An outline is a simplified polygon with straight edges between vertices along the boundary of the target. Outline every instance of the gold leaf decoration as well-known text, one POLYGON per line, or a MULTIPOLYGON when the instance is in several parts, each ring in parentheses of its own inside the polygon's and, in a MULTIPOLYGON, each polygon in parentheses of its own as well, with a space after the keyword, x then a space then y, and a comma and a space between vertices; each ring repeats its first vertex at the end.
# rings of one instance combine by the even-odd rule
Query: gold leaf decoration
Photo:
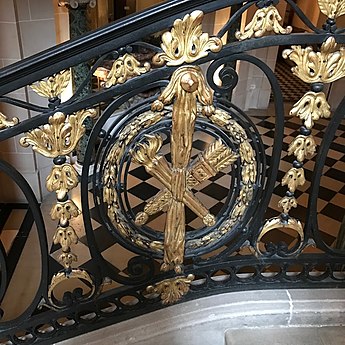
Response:
POLYGON ((64 252, 69 252, 72 244, 77 244, 78 242, 78 237, 73 227, 72 226, 68 226, 66 227, 58 227, 53 237, 53 243, 56 244, 60 244, 63 251, 64 252))
POLYGON ((63 252, 59 257, 59 261, 63 264, 65 268, 70 269, 73 263, 74 262, 78 262, 77 257, 74 253, 70 252, 63 252))
POLYGON ((321 12, 331 19, 335 19, 345 14, 345 1, 343 0, 318 0, 318 2, 321 12))
POLYGON ((305 158, 312 158, 316 151, 316 144, 314 139, 312 135, 309 136, 299 135, 290 143, 288 150, 288 155, 290 155, 294 154, 298 162, 303 162, 305 158))
POLYGON ((310 130, 313 126, 315 121, 319 120, 319 118, 329 118, 331 114, 330 107, 323 92, 316 93, 312 91, 308 92, 295 104, 290 112, 290 115, 299 117, 302 120, 304 120, 304 125, 310 130))
POLYGON ((39 95, 43 97, 50 98, 54 98, 59 96, 66 88, 71 79, 71 75, 70 70, 64 70, 47 79, 47 81, 42 81, 40 82, 36 85, 32 85, 30 86, 33 91, 34 91, 39 95))
POLYGON ((303 186, 306 181, 305 179, 304 170, 303 168, 291 168, 285 175, 282 180, 282 186, 287 185, 290 192, 294 193, 298 186, 303 186))
POLYGON ((331 36, 322 44, 320 52, 314 52, 313 48, 311 47, 302 48, 301 46, 292 46, 291 49, 287 49, 283 51, 283 56, 286 60, 287 58, 296 63, 296 66, 291 69, 293 73, 306 83, 314 83, 318 82, 331 83, 345 76, 345 48, 338 46, 333 36, 331 36))
POLYGON ((171 31, 165 32, 162 36, 162 42, 161 47, 164 52, 154 56, 153 61, 156 64, 161 65, 166 62, 168 66, 178 66, 186 62, 191 63, 199 59, 208 55, 208 51, 215 52, 219 52, 222 47, 222 41, 216 37, 209 37, 209 33, 203 33, 202 28, 203 12, 199 11, 195 11, 184 16, 183 20, 179 19, 175 20, 173 27, 171 31))
POLYGON ((85 128, 83 124, 84 120, 88 117, 94 118, 97 114, 95 109, 88 109, 79 111, 73 115, 66 115, 60 112, 55 113, 54 115, 49 117, 49 123, 40 128, 35 129, 31 131, 24 137, 20 139, 20 144, 24 147, 31 145, 33 150, 49 158, 54 158, 60 155, 67 155, 73 151, 85 131, 85 128))
POLYGON ((273 32, 277 34, 290 34, 292 31, 292 26, 287 26, 285 30, 280 24, 282 19, 277 8, 272 5, 259 9, 255 13, 253 18, 249 24, 245 27, 244 32, 238 31, 234 34, 236 38, 241 41, 254 37, 256 38, 264 36, 265 33, 274 31, 273 32))
POLYGON ((297 201, 295 197, 291 197, 285 196, 285 197, 281 199, 278 203, 278 206, 284 210, 282 211, 286 214, 288 214, 291 209, 292 208, 296 208, 297 206, 297 201))
POLYGON ((125 54, 125 55, 119 58, 113 63, 112 67, 107 76, 105 86, 110 87, 117 84, 121 84, 125 83, 129 79, 138 76, 145 73, 149 71, 151 67, 149 63, 145 62, 143 67, 140 66, 140 62, 133 56, 129 54, 125 54))
POLYGON ((195 278, 193 274, 189 274, 187 277, 183 276, 178 276, 171 279, 167 279, 162 281, 158 283, 153 286, 148 286, 146 290, 149 293, 155 293, 160 295, 163 304, 167 305, 168 304, 172 304, 177 302, 185 295, 189 292, 191 283, 195 278))
POLYGON ((69 220, 73 217, 78 217, 81 212, 72 200, 68 200, 65 202, 59 202, 53 206, 50 213, 52 220, 59 220, 59 224, 62 226, 66 226, 69 220))
POLYGON ((0 130, 7 128, 12 127, 18 124, 19 123, 19 119, 14 117, 12 120, 8 120, 6 116, 2 113, 0 111, 0 130))
POLYGON ((79 180, 78 179, 78 175, 74 168, 71 164, 66 163, 62 165, 56 165, 52 168, 51 172, 47 178, 46 185, 47 189, 51 192, 55 191, 57 195, 58 200, 63 200, 66 195, 68 191, 74 188, 78 185, 79 180))
POLYGON ((290 217, 287 221, 283 221, 280 217, 275 217, 266 221, 260 233, 256 242, 256 249, 258 253, 262 255, 263 254, 261 250, 260 249, 260 242, 264 235, 271 231, 278 229, 291 229, 297 232, 299 236, 299 245, 294 252, 288 254, 293 255, 299 251, 302 247, 304 239, 304 234, 302 225, 300 221, 294 218, 290 217))
MULTIPOLYGON (((73 269, 69 272, 65 271, 56 273, 52 278, 51 282, 48 288, 48 299, 50 306, 57 310, 67 307, 64 303, 56 303, 57 298, 54 295, 54 291, 57 287, 59 285, 68 280, 76 279, 88 282, 87 286, 90 286, 91 291, 82 298, 84 299, 88 299, 92 297, 95 293, 96 289, 95 283, 89 274, 85 270, 79 269, 73 269)), ((73 260, 73 256, 71 259, 73 260)))

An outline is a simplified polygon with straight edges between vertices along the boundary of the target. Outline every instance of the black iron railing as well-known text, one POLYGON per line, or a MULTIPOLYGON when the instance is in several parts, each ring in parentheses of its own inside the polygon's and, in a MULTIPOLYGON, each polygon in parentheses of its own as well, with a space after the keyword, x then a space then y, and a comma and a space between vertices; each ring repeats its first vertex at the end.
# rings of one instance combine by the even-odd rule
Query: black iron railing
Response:
MULTIPOLYGON (((345 28, 337 28, 337 18, 345 13, 342 0, 332 7, 329 0, 319 0, 320 9, 328 18, 322 28, 316 28, 292 0, 236 1, 174 0, 116 22, 106 27, 53 48, 0 70, 0 102, 38 112, 36 116, 21 122, 0 113, 0 141, 21 135, 20 144, 52 160, 52 169, 45 187, 56 196, 49 215, 44 213, 30 185, 16 169, 5 161, 0 161, 0 170, 19 187, 27 199, 28 211, 16 241, 19 251, 0 248, 2 317, 0 339, 3 344, 48 344, 153 311, 170 304, 220 293, 250 289, 345 287, 345 252, 341 245, 344 234, 340 231, 333 244, 325 240, 319 228, 317 206, 323 170, 331 144, 345 114, 345 98, 332 113, 324 90, 327 85, 345 76, 345 28), (239 77, 234 66, 246 62, 259 68, 271 85, 274 102, 273 146, 266 146, 254 118, 229 101, 229 96, 236 88, 239 77), (274 46, 286 46, 282 56, 290 61, 295 75, 310 86, 310 90, 291 108, 290 115, 299 118, 300 127, 284 149, 284 120, 289 116, 284 109, 282 91, 274 71, 249 51, 274 46), (84 82, 69 100, 61 102, 60 96, 71 78, 70 67, 88 61, 92 67, 84 82), (215 36, 202 32, 203 15, 231 6, 235 8, 228 21, 215 36), (295 34, 290 27, 283 26, 277 4, 286 2, 310 30, 306 33, 295 34), (77 173, 70 159, 85 131, 83 122, 91 118, 94 124, 88 141, 81 174, 77 173), (32 84, 37 93, 47 98, 47 106, 43 107, 9 97, 8 93, 32 84), (109 66, 101 87, 86 96, 83 89, 100 67, 109 66), (223 45, 221 38, 238 27, 241 15, 253 7, 256 13, 245 27, 223 45), (38 284, 23 282, 19 274, 30 258, 37 260, 37 268, 31 276, 38 284), (267 210, 278 181, 285 189, 279 201, 280 212, 271 215, 267 210), (310 183, 308 203, 302 218, 297 196, 307 179, 310 183), (324 117, 329 122, 318 147, 313 136, 314 124, 324 117), (291 168, 282 174, 279 169, 283 148, 291 157, 291 168), (315 162, 311 178, 306 178, 304 166, 312 158, 315 162), (16 288, 27 292, 29 302, 21 304, 22 291, 16 296, 16 288), (14 305, 20 306, 18 314, 9 312, 14 305), (152 44, 153 33, 163 45, 152 44), (221 177, 223 181, 221 188, 217 182, 221 177), (211 195, 217 202, 207 201, 211 195)), ((2 217, 9 217, 8 206, 0 208, 2 217)))

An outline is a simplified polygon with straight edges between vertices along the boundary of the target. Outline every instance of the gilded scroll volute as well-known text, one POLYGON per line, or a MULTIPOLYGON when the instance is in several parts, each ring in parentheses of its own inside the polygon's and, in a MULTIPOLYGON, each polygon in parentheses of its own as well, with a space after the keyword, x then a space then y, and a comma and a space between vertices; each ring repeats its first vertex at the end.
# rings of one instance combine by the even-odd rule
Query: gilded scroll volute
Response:
POLYGON ((19 123, 19 119, 15 117, 10 120, 2 113, 0 111, 0 130, 7 128, 12 127, 18 124, 19 123))
POLYGON ((311 47, 302 48, 301 46, 292 46, 291 49, 287 49, 283 51, 283 56, 286 60, 288 58, 297 65, 291 69, 294 74, 307 83, 314 83, 318 82, 331 83, 345 76, 345 48, 340 46, 336 43, 335 39, 332 35, 322 44, 320 52, 314 52, 313 48, 311 47))
POLYGON ((163 304, 172 304, 178 302, 183 296, 189 292, 191 284, 195 277, 191 273, 187 276, 178 276, 171 279, 167 279, 162 281, 158 283, 153 286, 148 286, 146 290, 149 293, 157 293, 161 299, 163 304))
POLYGON ((45 156, 45 157, 54 158, 60 155, 67 155, 73 151, 85 131, 85 128, 83 124, 84 120, 88 117, 94 118, 96 115, 96 110, 92 109, 84 110, 79 111, 73 115, 66 116, 66 115, 60 112, 55 113, 54 115, 49 117, 49 123, 39 128, 33 130, 28 133, 24 137, 20 139, 20 143, 23 147, 27 147, 31 145, 33 150, 45 156))
POLYGON ((124 56, 120 57, 113 63, 112 67, 107 76, 105 86, 110 87, 117 84, 122 84, 133 77, 138 76, 145 73, 149 71, 151 67, 149 63, 146 61, 142 67, 140 63, 134 56, 129 54, 125 54, 124 56))
POLYGON ((240 41, 252 38, 253 37, 257 38, 263 36, 269 32, 273 32, 277 34, 290 34, 292 31, 292 27, 288 26, 284 29, 280 24, 282 18, 278 10, 275 6, 271 5, 270 6, 258 9, 254 15, 252 20, 248 23, 243 32, 239 31, 235 32, 235 37, 240 41))
POLYGON ((65 70, 50 77, 45 81, 41 81, 35 85, 30 85, 31 89, 39 95, 50 99, 60 96, 62 92, 66 89, 71 79, 71 74, 70 70, 65 70))
POLYGON ((153 59, 153 63, 160 65, 165 63, 169 66, 178 66, 184 63, 190 63, 208 55, 208 51, 217 52, 221 50, 222 46, 222 41, 216 37, 209 37, 208 33, 203 33, 202 28, 203 12, 199 11, 195 11, 190 14, 186 14, 183 20, 179 19, 175 20, 173 27, 171 31, 165 32, 162 36, 162 43, 161 45, 163 52, 156 55, 153 59))

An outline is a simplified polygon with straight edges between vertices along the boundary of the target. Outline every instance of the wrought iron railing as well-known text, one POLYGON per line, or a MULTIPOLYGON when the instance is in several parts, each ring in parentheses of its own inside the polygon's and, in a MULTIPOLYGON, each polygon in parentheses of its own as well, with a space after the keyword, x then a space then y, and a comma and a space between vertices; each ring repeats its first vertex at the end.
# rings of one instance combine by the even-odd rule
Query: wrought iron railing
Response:
MULTIPOLYGON (((325 85, 345 76, 345 28, 337 28, 337 18, 345 13, 345 1, 319 0, 320 9, 328 18, 322 28, 316 28, 292 0, 284 0, 309 29, 308 33, 293 34, 291 27, 282 27, 276 0, 241 1, 237 0, 174 0, 165 3, 0 70, 0 101, 41 113, 22 122, 0 113, 0 141, 20 135, 21 145, 53 160, 51 172, 46 181, 46 188, 57 197, 49 214, 56 225, 52 239, 47 237, 48 230, 37 199, 28 182, 8 162, 0 161, 0 169, 16 183, 25 195, 35 226, 27 230, 34 232, 38 247, 33 256, 40 258, 37 270, 40 277, 30 303, 13 319, 7 317, 8 310, 2 304, 1 341, 7 344, 51 343, 161 308, 169 304, 235 290, 287 288, 344 287, 345 250, 328 246, 320 234, 317 219, 317 201, 324 164, 334 136, 345 114, 345 98, 332 114, 324 90, 325 85), (273 152, 268 156, 260 134, 249 116, 229 101, 229 93, 237 87, 238 75, 230 62, 245 61, 262 69, 273 90, 275 122, 273 152), (288 153, 295 158, 280 182, 277 177, 283 143, 285 113, 280 86, 274 73, 266 64, 248 51, 273 46, 289 46, 282 55, 294 63, 292 73, 310 85, 310 90, 292 107, 290 115, 301 118, 299 133, 289 144, 288 153), (83 83, 69 100, 61 103, 60 96, 70 79, 69 68, 82 62, 93 62, 85 83, 106 60, 114 61, 102 88, 84 96, 83 83), (228 179, 227 195, 216 213, 199 197, 198 187, 224 173, 228 179), (307 210, 303 222, 293 215, 293 209, 299 207, 295 193, 306 181, 303 164, 317 154, 312 177, 307 210), (203 15, 236 4, 236 11, 215 37, 202 31, 203 15), (86 149, 82 175, 78 174, 69 158, 85 130, 83 123, 87 117, 95 121, 86 149), (34 83, 32 89, 48 99, 46 108, 5 96, 10 92, 34 83), (248 9, 256 10, 254 17, 243 30, 236 33, 236 41, 224 45, 221 39, 248 9), (277 180, 286 188, 286 195, 278 202, 283 212, 267 220, 265 215, 277 180), (135 187, 135 176, 156 181, 152 186, 145 182, 140 193, 148 189, 153 193, 136 208, 128 190, 135 187), (313 125, 321 118, 331 118, 318 148, 313 136, 313 125), (278 229, 296 234, 294 243, 276 242, 268 235, 278 229), (78 263, 77 254, 81 245, 86 245, 91 259, 78 263), (145 37, 162 31, 160 47, 146 42, 145 37), (195 143, 197 134, 207 137, 208 145, 200 148, 195 143), (137 52, 152 52, 153 58, 140 63, 137 52), (59 251, 60 266, 53 260, 48 243, 59 251), (186 222, 191 212, 199 222, 193 230, 186 222), (125 108, 129 100, 143 92, 145 97, 125 108), (81 195, 81 208, 71 195, 79 188, 81 195), (151 221, 159 216, 165 219, 156 229, 151 221), (110 257, 103 247, 107 243, 114 245, 110 257), (104 238, 99 242, 96 231, 102 231, 104 238), (89 177, 89 166, 93 166, 93 173, 89 177), (76 223, 85 234, 76 231, 76 223)), ((11 293, 19 304, 21 296, 15 296, 13 258, 1 248, 1 300, 11 293)), ((16 284, 27 284, 16 277, 16 284)))

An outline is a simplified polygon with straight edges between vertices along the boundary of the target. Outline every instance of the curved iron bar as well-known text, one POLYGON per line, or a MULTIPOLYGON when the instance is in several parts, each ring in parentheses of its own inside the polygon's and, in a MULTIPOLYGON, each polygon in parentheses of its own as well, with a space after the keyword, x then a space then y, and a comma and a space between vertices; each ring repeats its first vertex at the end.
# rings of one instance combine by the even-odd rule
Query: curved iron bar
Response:
MULTIPOLYGON (((88 166, 90 165, 92 157, 92 151, 100 131, 103 127, 106 121, 121 104, 122 104, 138 93, 149 89, 162 86, 162 82, 158 81, 147 84, 128 93, 121 96, 110 104, 104 112, 101 118, 96 123, 91 133, 85 155, 83 170, 81 180, 81 197, 85 230, 87 237, 91 257, 95 260, 98 268, 97 272, 94 272, 95 277, 97 277, 97 281, 100 285, 101 277, 110 276, 110 278, 122 284, 139 284, 140 280, 136 282, 129 278, 128 279, 117 274, 115 275, 113 271, 109 271, 104 265, 105 261, 99 251, 93 231, 89 209, 88 200, 88 166)), ((142 255, 145 255, 144 250, 142 255)), ((142 280, 147 280, 147 276, 146 278, 142 280)))
MULTIPOLYGON (((205 283, 198 286, 192 286, 192 290, 185 300, 242 289, 257 289, 259 283, 261 288, 318 287, 345 287, 345 280, 335 276, 336 267, 344 265, 344 252, 331 249, 324 244, 317 228, 316 210, 318 189, 324 163, 330 143, 345 111, 345 100, 343 100, 327 130, 317 158, 314 174, 309 209, 307 228, 312 232, 310 236, 317 239, 318 248, 325 250, 323 254, 301 254, 292 258, 274 256, 270 257, 249 255, 245 257, 224 257, 230 250, 219 257, 213 257, 211 261, 200 264, 195 261, 185 267, 185 272, 205 277, 205 283), (220 283, 213 279, 213 275, 220 270, 229 271, 229 280, 220 283), (286 274, 293 263, 303 266, 301 271, 294 279, 286 274), (261 274, 271 265, 276 265, 280 270, 274 277, 261 274), (247 279, 239 274, 246 267, 253 267, 254 276, 247 279), (324 272, 317 277, 311 274, 317 263, 324 265, 324 272)), ((41 296, 45 297, 49 275, 47 247, 43 221, 35 198, 32 191, 28 189, 30 203, 36 220, 42 220, 38 227, 42 257, 42 267, 40 287, 32 303, 22 316, 0 326, 0 336, 8 337, 15 344, 23 342, 16 336, 18 319, 24 331, 33 334, 32 342, 51 343, 51 340, 58 341, 66 338, 69 330, 74 335, 161 308, 159 299, 149 300, 143 295, 147 284, 174 276, 170 273, 152 276, 153 262, 141 257, 128 262, 128 271, 133 278, 121 280, 127 287, 108 291, 92 300, 74 304, 66 309, 55 312, 45 311, 35 316, 35 310, 41 296), (107 318, 101 311, 103 304, 112 301, 119 308, 107 318), (53 325, 53 333, 46 335, 39 334, 38 326, 48 322, 53 325), (139 301, 137 306, 128 306, 120 300, 125 296, 133 296, 139 301), (68 327, 57 322, 62 316, 75 320, 75 325, 68 327), (82 319, 81 315, 94 310, 95 316, 91 322, 82 319), (145 264, 149 272, 142 275, 145 264)), ((196 8, 209 12, 243 2, 238 0, 173 0, 73 41, 52 49, 1 70, 0 75, 0 94, 6 93, 61 70, 74 64, 92 59, 136 42, 146 35, 167 27, 176 19, 196 8)), ((96 277, 96 283, 99 287, 109 272, 117 279, 98 250, 92 229, 87 199, 88 193, 88 165, 91 161, 91 152, 104 124, 116 108, 141 90, 146 90, 154 85, 159 86, 166 85, 166 80, 176 68, 163 67, 128 81, 84 98, 75 103, 75 98, 61 105, 56 109, 47 111, 14 127, 0 131, 0 141, 47 123, 48 117, 58 110, 68 114, 104 102, 111 103, 98 121, 91 135, 87 151, 87 160, 83 170, 81 187, 85 226, 92 259, 95 267, 91 269, 96 277)), ((248 50, 272 46, 306 44, 321 44, 330 34, 313 26, 314 34, 295 34, 284 36, 269 36, 225 45, 220 53, 209 53, 208 57, 198 60, 198 64, 217 59, 226 61, 241 59, 258 65, 262 64, 266 66, 266 74, 274 91, 280 90, 273 73, 265 64, 256 58, 243 53, 248 50)), ((264 190, 270 191, 262 199, 256 210, 256 215, 251 224, 252 237, 242 233, 237 243, 244 244, 249 237, 254 244, 256 232, 260 225, 276 180, 271 177, 265 181, 264 190)), ((270 165, 270 172, 276 172, 281 150, 284 110, 282 108, 282 99, 280 91, 276 100, 276 113, 279 117, 277 126, 273 157, 275 163, 270 165)), ((338 29, 334 35, 338 43, 345 43, 344 29, 338 29)), ((10 173, 22 182, 21 174, 7 167, 10 173)), ((104 138, 100 150, 106 150, 109 144, 104 138)), ((128 119, 115 121, 116 125, 122 123, 128 119)), ((131 110, 124 115, 129 118, 131 110)), ((0 162, 0 168, 7 165, 0 162)), ((291 0, 285 0, 292 6, 291 0)))
POLYGON ((37 230, 41 257, 41 280, 35 296, 30 304, 23 313, 14 320, 6 321, 0 324, 0 331, 14 328, 21 322, 29 318, 33 313, 42 299, 43 298, 48 301, 47 293, 48 289, 49 270, 48 259, 48 244, 45 230, 45 226, 39 204, 35 195, 27 181, 21 174, 8 163, 0 159, 0 170, 13 180, 22 191, 29 205, 29 207, 33 215, 37 230))
POLYGON ((297 5, 293 0, 285 0, 293 9, 297 15, 302 21, 303 23, 307 25, 309 29, 310 29, 316 33, 320 34, 325 32, 325 30, 317 28, 313 24, 309 19, 297 5))
MULTIPOLYGON (((0 285, 0 305, 7 289, 8 283, 8 273, 7 260, 6 262, 7 255, 4 247, 2 243, 2 241, 0 241, 0 267, 1 271, 0 276, 1 276, 0 285)), ((2 315, 0 315, 1 316, 0 319, 2 318, 2 315)))
POLYGON ((314 238, 318 248, 326 252, 339 255, 340 256, 345 256, 345 251, 335 249, 328 246, 323 240, 318 227, 317 213, 317 205, 318 197, 323 170, 326 158, 336 132, 341 122, 345 117, 345 97, 344 97, 335 112, 326 130, 316 158, 316 163, 313 172, 306 217, 306 224, 305 228, 310 231, 314 238))
POLYGON ((76 64, 88 61, 93 58, 115 50, 137 41, 150 34, 165 29, 173 24, 174 20, 182 17, 186 14, 197 8, 207 13, 239 3, 241 0, 219 0, 215 1, 205 0, 172 0, 148 9, 146 11, 134 14, 117 21, 112 24, 89 33, 79 38, 69 41, 7 67, 0 71, 0 96, 26 85, 30 84, 38 79, 42 79, 76 64))
MULTIPOLYGON (((55 109, 30 119, 25 120, 21 123, 13 127, 0 131, 0 142, 7 139, 47 123, 49 116, 53 115, 57 110, 67 114, 70 114, 84 108, 88 108, 129 91, 133 89, 139 78, 134 78, 121 85, 117 85, 111 88, 93 94, 86 97, 80 102, 66 105, 62 104, 55 109)), ((282 45, 315 44, 322 44, 329 36, 329 34, 290 34, 292 35, 277 36, 273 35, 245 41, 233 43, 229 45, 225 45, 219 53, 209 53, 207 57, 199 60, 198 63, 200 64, 236 53, 241 53, 248 50, 282 45)), ((140 76, 141 83, 148 83, 153 79, 160 79, 156 76, 160 75, 162 79, 168 77, 176 67, 164 67, 162 68, 153 70, 149 73, 144 74, 140 76)), ((345 44, 345 35, 335 34, 334 36, 339 44, 345 44)), ((1 84, 1 76, 0 79, 1 84)))
POLYGON ((255 4, 256 0, 251 0, 246 3, 237 11, 233 14, 232 14, 227 22, 221 29, 217 34, 217 37, 222 38, 225 34, 236 21, 241 15, 253 5, 255 4))

